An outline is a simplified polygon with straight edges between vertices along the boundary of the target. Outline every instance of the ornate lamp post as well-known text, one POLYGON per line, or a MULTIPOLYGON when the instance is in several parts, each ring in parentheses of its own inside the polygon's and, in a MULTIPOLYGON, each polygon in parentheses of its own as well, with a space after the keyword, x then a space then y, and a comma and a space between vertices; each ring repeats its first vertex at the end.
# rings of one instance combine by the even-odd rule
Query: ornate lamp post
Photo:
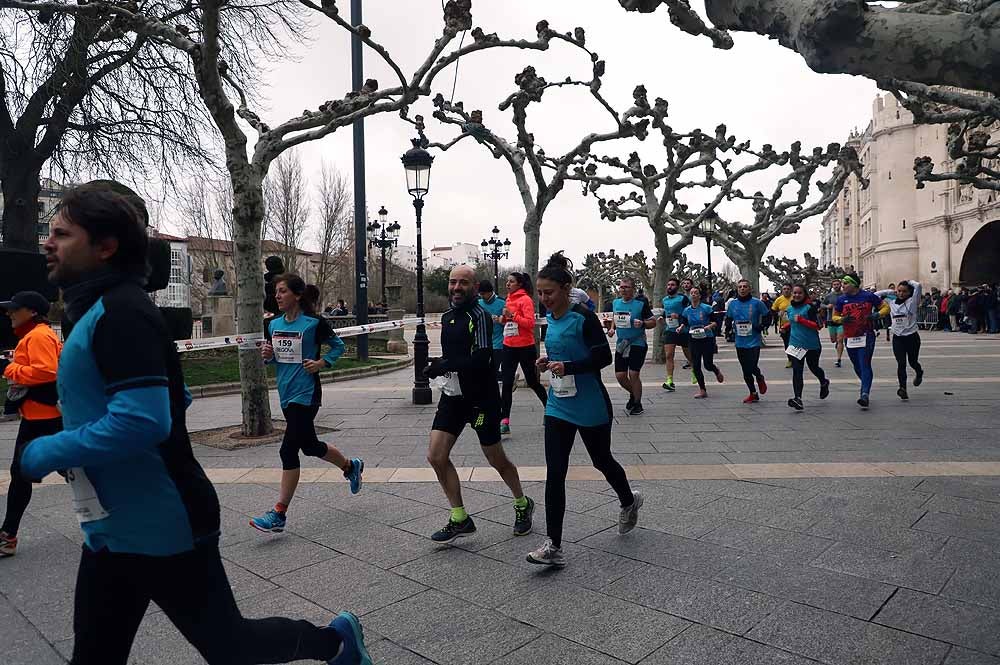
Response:
POLYGON ((498 227, 494 226, 491 232, 491 236, 488 240, 484 239, 481 244, 484 260, 493 262, 494 270, 494 288, 499 290, 499 260, 509 258, 510 239, 500 240, 500 231, 498 227))
MULTIPOLYGON (((429 179, 433 158, 422 146, 420 139, 414 139, 412 148, 401 156, 406 175, 407 189, 413 199, 416 221, 416 255, 417 295, 416 316, 421 319, 425 316, 423 293, 423 275, 422 232, 421 227, 424 198, 429 190, 429 179)), ((432 394, 428 379, 422 373, 428 362, 429 341, 424 323, 417 324, 414 340, 414 385, 412 393, 412 403, 420 405, 431 404, 432 394)))
POLYGON ((381 254, 381 302, 386 304, 386 249, 397 246, 400 227, 399 222, 387 223, 388 212, 383 205, 378 212, 379 221, 374 221, 368 225, 369 247, 374 246, 380 248, 381 254))
POLYGON ((703 294, 703 300, 707 300, 711 305, 712 299, 713 288, 712 281, 712 265, 711 258, 712 242, 711 238, 715 231, 715 217, 710 215, 702 220, 701 225, 702 232, 706 239, 707 253, 707 265, 709 294, 703 294))

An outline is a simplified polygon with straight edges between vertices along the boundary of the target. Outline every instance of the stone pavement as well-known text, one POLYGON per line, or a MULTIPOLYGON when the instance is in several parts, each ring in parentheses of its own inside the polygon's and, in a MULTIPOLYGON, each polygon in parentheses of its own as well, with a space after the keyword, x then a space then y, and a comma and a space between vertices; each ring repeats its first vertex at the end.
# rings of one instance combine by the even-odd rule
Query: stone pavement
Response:
MULTIPOLYGON (((831 398, 821 403, 808 375, 803 414, 787 409, 790 380, 779 349, 766 350, 762 366, 772 388, 762 403, 747 407, 732 346, 724 345, 719 360, 727 383, 709 386, 710 400, 694 402, 687 384, 671 395, 659 389, 660 371, 647 371, 646 414, 630 419, 621 412, 625 395, 605 376, 617 408, 614 450, 647 498, 637 530, 622 538, 615 533, 616 501, 603 481, 571 480, 565 525, 569 565, 562 571, 541 570, 524 562, 524 554, 544 538, 544 483, 527 481, 527 492, 540 503, 533 536, 513 538, 510 496, 502 484, 491 481, 477 444, 466 434, 455 448, 456 464, 468 470, 464 499, 480 530, 453 547, 433 545, 426 537, 447 518, 445 497, 427 477, 424 455, 433 408, 409 405, 410 372, 327 386, 319 422, 339 429, 327 439, 367 460, 370 481, 357 497, 311 458, 284 535, 264 536, 245 524, 276 501, 277 446, 230 452, 200 447, 196 453, 215 478, 223 509, 223 554, 239 604, 250 617, 279 613, 326 623, 334 612, 349 608, 363 619, 376 664, 661 664, 1000 665, 1000 444, 995 433, 1000 421, 1000 339, 925 333, 922 354, 928 378, 905 405, 894 396, 894 363, 884 340, 878 347, 872 411, 860 414, 853 402, 857 389, 850 368, 834 369, 828 346, 822 363, 836 382, 831 398)), ((39 486, 22 527, 19 555, 0 562, 0 625, 5 663, 62 663, 72 646, 72 592, 80 538, 63 484, 39 486)), ((527 478, 542 479, 541 409, 528 390, 515 392, 514 435, 504 444, 527 478)), ((139 631, 132 662, 181 664, 203 662, 154 606, 139 631)), ((240 418, 237 396, 197 400, 188 414, 192 430, 234 423, 240 418)), ((8 466, 16 427, 0 426, 0 466, 8 466)), ((578 479, 592 477, 581 445, 572 458, 578 479)))

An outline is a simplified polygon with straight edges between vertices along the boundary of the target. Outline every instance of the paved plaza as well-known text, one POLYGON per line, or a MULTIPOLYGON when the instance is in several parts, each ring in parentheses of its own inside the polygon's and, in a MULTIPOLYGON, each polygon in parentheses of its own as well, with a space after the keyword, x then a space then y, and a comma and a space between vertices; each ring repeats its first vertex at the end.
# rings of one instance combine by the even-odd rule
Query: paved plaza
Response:
MULTIPOLYGON (((883 336, 876 353, 872 410, 858 412, 856 380, 848 364, 837 370, 828 342, 821 362, 834 382, 830 399, 819 402, 817 385, 807 372, 804 413, 787 408, 792 379, 775 335, 761 357, 770 390, 758 405, 740 404, 746 392, 732 346, 724 343, 717 361, 727 381, 709 385, 709 400, 693 400, 693 387, 681 380, 674 395, 661 390, 662 368, 646 366, 646 413, 630 418, 624 414, 625 395, 608 372, 604 377, 616 406, 614 452, 646 499, 636 531, 619 537, 615 496, 593 471, 581 444, 573 453, 565 530, 567 568, 556 571, 529 565, 523 556, 545 538, 541 406, 528 389, 516 391, 508 453, 521 467, 527 493, 539 503, 533 535, 513 537, 511 496, 486 465, 475 439, 466 432, 453 455, 465 480, 465 501, 479 532, 450 546, 437 546, 427 537, 447 520, 447 504, 424 459, 434 408, 410 405, 412 370, 327 386, 317 424, 337 428, 325 438, 367 462, 366 486, 353 497, 338 472, 309 457, 284 535, 263 535, 247 526, 247 519, 272 507, 277 495, 278 445, 234 451, 197 447, 196 454, 216 482, 222 508, 222 550, 238 602, 248 616, 287 615, 324 623, 346 608, 361 616, 375 664, 715 665, 1000 665, 1000 338, 922 332, 926 379, 904 404, 895 395, 895 364, 883 336)), ((0 562, 0 640, 4 665, 63 663, 72 649, 72 596, 81 538, 65 486, 55 479, 37 488, 21 529, 18 555, 0 562)), ((132 663, 178 665, 203 662, 158 609, 151 607, 134 647, 132 663)), ((236 423, 240 416, 238 395, 196 400, 188 414, 192 431, 236 423)), ((0 424, 0 468, 8 468, 17 424, 0 424)))

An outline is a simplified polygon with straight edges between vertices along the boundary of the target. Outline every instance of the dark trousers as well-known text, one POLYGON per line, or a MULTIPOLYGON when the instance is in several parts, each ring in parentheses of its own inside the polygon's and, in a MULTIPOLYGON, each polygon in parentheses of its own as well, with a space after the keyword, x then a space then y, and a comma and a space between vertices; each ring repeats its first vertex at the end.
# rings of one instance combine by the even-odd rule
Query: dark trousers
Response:
POLYGON ((907 384, 907 363, 918 373, 922 373, 922 368, 918 360, 921 343, 920 337, 918 333, 902 336, 893 336, 892 341, 892 348, 897 364, 897 374, 900 387, 905 388, 907 384))
POLYGON ((795 398, 801 399, 804 383, 804 368, 807 364, 810 371, 819 381, 823 385, 826 381, 826 376, 819 364, 821 349, 807 351, 804 359, 799 359, 789 355, 792 364, 793 376, 793 389, 795 398))
POLYGON ((498 382, 502 380, 503 352, 503 348, 498 349, 493 349, 492 352, 493 362, 496 372, 496 378, 498 382))
POLYGON ((701 365, 705 365, 703 369, 714 373, 718 370, 714 364, 713 359, 716 348, 714 338, 692 339, 689 341, 689 348, 692 359, 692 368, 700 388, 705 390, 705 376, 701 365))
POLYGON ((752 348, 736 348, 737 355, 742 371, 744 380, 751 393, 756 393, 758 392, 755 380, 762 380, 765 378, 759 368, 760 347, 752 348))
POLYGON ((334 630, 315 626, 310 622, 283 618, 245 619, 236 605, 219 552, 217 538, 185 553, 164 557, 91 551, 84 545, 76 585, 74 625, 75 641, 71 665, 125 665, 137 630, 151 601, 155 603, 209 664, 239 664, 282 663, 305 659, 325 661, 336 655, 342 640, 334 630))
POLYGON ((537 358, 537 353, 534 345, 522 347, 511 347, 505 346, 503 350, 501 419, 509 419, 511 409, 513 388, 518 366, 520 366, 527 385, 530 387, 544 406, 547 400, 547 394, 539 379, 535 362, 537 358))
POLYGON ((21 419, 16 440, 10 470, 11 476, 7 494, 7 503, 5 517, 0 530, 13 536, 17 534, 21 520, 30 502, 32 494, 32 481, 38 481, 42 479, 31 479, 26 477, 21 473, 20 462, 24 449, 30 442, 39 437, 54 434, 62 430, 62 421, 60 417, 53 419, 31 420, 21 419))
POLYGON ((546 509, 546 524, 549 537, 557 547, 561 546, 562 531, 566 502, 565 484, 571 451, 578 431, 595 468, 602 472, 608 482, 615 491, 623 508, 632 505, 634 498, 623 467, 614 458, 611 451, 611 423, 594 427, 583 427, 548 415, 544 419, 544 442, 547 471, 545 495, 546 509))
POLYGON ((304 455, 321 458, 329 451, 327 444, 319 440, 315 428, 314 421, 319 409, 319 404, 307 405, 295 403, 289 403, 287 407, 281 408, 286 421, 286 426, 279 452, 283 470, 294 470, 300 468, 299 449, 304 455))

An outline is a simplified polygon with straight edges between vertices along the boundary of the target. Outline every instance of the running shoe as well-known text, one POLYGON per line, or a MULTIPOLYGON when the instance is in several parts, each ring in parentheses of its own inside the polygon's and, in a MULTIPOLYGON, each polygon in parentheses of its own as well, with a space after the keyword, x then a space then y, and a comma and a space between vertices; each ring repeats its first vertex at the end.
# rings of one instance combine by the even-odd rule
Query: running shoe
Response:
POLYGON ((699 390, 694 396, 695 399, 702 399, 707 398, 707 391, 703 390, 699 390))
POLYGON ((745 399, 744 397, 743 403, 746 404, 756 403, 760 401, 760 399, 757 393, 750 393, 745 399))
POLYGON ((757 378, 757 382, 760 394, 763 395, 767 393, 768 387, 765 379, 762 375, 757 378))
POLYGON ((535 508, 535 502, 529 497, 527 497, 527 505, 523 508, 518 508, 515 504, 515 521, 513 527, 513 532, 515 536, 521 536, 526 535, 531 532, 532 526, 532 519, 535 508))
POLYGON ((691 369, 691 365, 689 362, 685 362, 682 367, 682 369, 691 369))
POLYGON ((645 411, 641 402, 635 402, 632 407, 632 408, 628 413, 632 416, 640 415, 645 411))
POLYGON ((913 383, 914 387, 919 387, 922 382, 924 373, 922 369, 917 371, 914 378, 913 383))
POLYGON ((564 567, 566 564, 565 558, 560 547, 556 547, 551 540, 546 540, 541 547, 528 553, 526 559, 529 563, 559 567, 564 567))
POLYGON ((328 665, 372 665, 371 659, 364 642, 364 632, 359 620, 352 612, 341 612, 328 626, 337 632, 342 642, 342 648, 339 655, 328 661, 328 665))
POLYGON ((790 398, 787 402, 788 406, 798 411, 803 411, 804 407, 802 400, 799 398, 790 398))
POLYGON ((283 532, 285 528, 287 519, 285 514, 276 511, 272 509, 267 512, 261 517, 252 518, 249 522, 250 526, 262 532, 277 533, 283 532))
POLYGON ((820 399, 825 399, 829 396, 830 392, 830 382, 831 381, 827 380, 821 383, 819 395, 820 399))
POLYGON ((344 473, 344 477, 350 481, 350 490, 352 494, 357 494, 360 490, 362 486, 362 476, 364 469, 364 462, 359 458, 352 458, 350 461, 351 466, 350 470, 344 473))
POLYGON ((505 419, 501 421, 500 431, 501 435, 509 435, 511 432, 509 423, 509 419, 505 419))
POLYGON ((899 396, 901 400, 906 401, 908 400, 908 395, 907 391, 905 387, 900 387, 897 391, 897 395, 899 396))
POLYGON ((16 554, 17 544, 17 537, 4 532, 0 532, 0 558, 12 556, 16 554))
POLYGON ((691 374, 691 383, 692 385, 696 385, 698 383, 696 374, 692 371, 691 374))
POLYGON ((839 358, 835 363, 835 367, 837 368, 841 368, 842 366, 842 362, 839 358))
POLYGON ((466 517, 465 521, 459 522, 449 521, 443 528, 433 534, 431 538, 434 542, 441 543, 450 543, 456 539, 476 532, 476 527, 471 517, 466 517))
POLYGON ((718 383, 724 383, 724 377, 721 371, 717 368, 714 373, 718 383))
POLYGON ((673 392, 675 391, 675 386, 672 378, 668 378, 662 385, 662 388, 668 391, 673 392))
POLYGON ((633 530, 637 523, 639 510, 642 506, 644 501, 643 496, 638 492, 633 492, 633 502, 631 506, 621 509, 619 519, 618 530, 620 535, 624 535, 633 530))
POLYGON ((625 411, 627 415, 632 415, 631 411, 635 404, 634 399, 631 395, 631 393, 625 407, 625 411))
POLYGON ((791 368, 792 366, 791 360, 789 358, 786 362, 785 368, 791 368))
POLYGON ((860 406, 862 410, 867 410, 869 407, 869 396, 863 393, 857 401, 858 405, 860 406))

